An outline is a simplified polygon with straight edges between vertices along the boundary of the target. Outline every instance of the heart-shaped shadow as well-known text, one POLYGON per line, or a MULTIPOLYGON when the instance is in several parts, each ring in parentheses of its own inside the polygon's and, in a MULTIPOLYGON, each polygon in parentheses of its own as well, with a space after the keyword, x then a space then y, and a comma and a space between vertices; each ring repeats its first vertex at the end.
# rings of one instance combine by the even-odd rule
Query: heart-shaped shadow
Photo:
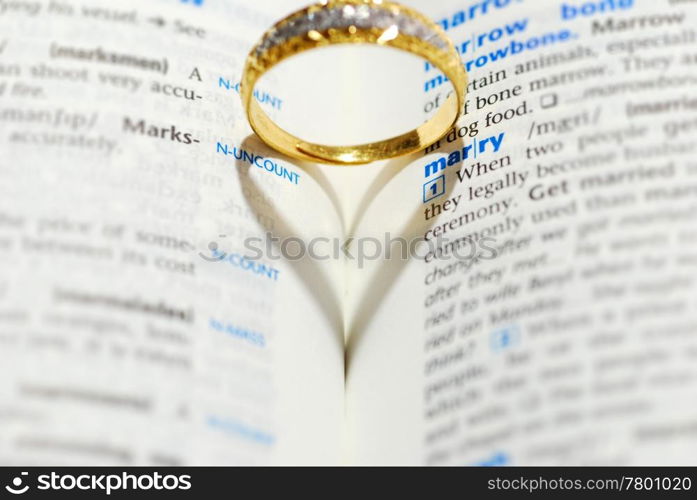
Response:
MULTIPOLYGON (((379 271, 372 276, 365 295, 360 299, 357 307, 351 317, 347 319, 341 298, 324 269, 307 255, 300 259, 288 260, 290 267, 319 306, 330 325, 334 325, 342 343, 346 343, 347 360, 359 346, 361 339, 383 299, 393 286, 400 272, 410 259, 393 258, 385 260, 379 271)), ((251 134, 242 141, 241 148, 247 151, 255 151, 269 158, 276 158, 300 168, 313 179, 326 195, 340 220, 343 240, 354 237, 364 216, 369 210, 372 203, 403 169, 427 157, 420 152, 386 161, 378 175, 367 188, 358 204, 353 220, 347 220, 347 213, 334 187, 325 174, 326 168, 376 168, 370 165, 345 167, 321 166, 288 158, 265 145, 256 135, 251 134)), ((255 200, 264 198, 260 187, 248 173, 252 165, 243 159, 235 159, 239 181, 250 188, 243 193, 249 208, 256 214, 260 208, 255 200)), ((422 236, 433 224, 423 219, 423 206, 419 205, 406 219, 401 229, 391 234, 409 241, 422 236)), ((289 221, 278 207, 266 205, 264 211, 276 220, 272 234, 278 241, 298 236, 297 221, 289 221)), ((449 196, 456 183, 446 181, 446 192, 440 198, 449 196)), ((461 138, 451 143, 455 149, 462 148, 463 142, 461 138)))

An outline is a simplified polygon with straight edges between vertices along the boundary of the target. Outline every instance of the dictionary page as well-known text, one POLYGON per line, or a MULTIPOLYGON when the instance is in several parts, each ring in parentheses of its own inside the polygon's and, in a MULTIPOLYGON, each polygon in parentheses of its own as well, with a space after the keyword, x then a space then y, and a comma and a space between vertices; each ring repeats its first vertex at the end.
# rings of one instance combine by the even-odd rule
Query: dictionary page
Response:
MULTIPOLYGON (((311 166, 303 171, 253 138, 237 94, 245 56, 254 43, 273 22, 300 6, 301 2, 153 1, 21 0, 0 2, 0 351, 0 462, 4 464, 105 464, 128 465, 332 463, 339 462, 343 401, 343 343, 338 284, 343 272, 334 260, 321 262, 279 257, 280 238, 338 237, 341 225, 333 198, 311 166)), ((282 117, 288 97, 301 92, 292 82, 268 81, 255 95, 271 116, 282 117)))
MULTIPOLYGON (((351 188, 371 195, 352 235, 364 248, 352 271, 348 301, 347 412, 354 461, 365 464, 502 465, 697 464, 697 309, 695 303, 697 260, 697 140, 695 85, 697 81, 697 6, 689 2, 571 0, 567 1, 408 2, 439 20, 460 51, 471 82, 464 114, 455 130, 423 154, 362 171, 351 188), (391 259, 369 258, 377 240, 392 246, 391 259), (415 242, 416 254, 402 260, 399 237, 415 242)), ((424 118, 447 96, 447 83, 437 71, 422 64, 420 79, 403 83, 412 87, 412 102, 405 102, 405 121, 416 111, 424 118)))

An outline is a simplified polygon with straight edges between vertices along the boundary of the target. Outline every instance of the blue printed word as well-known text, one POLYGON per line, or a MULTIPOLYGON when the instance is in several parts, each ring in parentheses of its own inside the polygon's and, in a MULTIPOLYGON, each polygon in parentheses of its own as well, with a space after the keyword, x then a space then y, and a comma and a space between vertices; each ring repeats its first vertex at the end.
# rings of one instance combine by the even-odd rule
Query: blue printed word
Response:
MULTIPOLYGON (((531 37, 524 41, 512 40, 502 48, 485 52, 475 58, 463 62, 464 67, 468 72, 475 68, 481 68, 491 63, 503 61, 509 57, 517 55, 528 51, 555 44, 568 41, 574 38, 574 33, 566 28, 555 32, 546 33, 542 35, 531 37)), ((444 74, 438 74, 424 83, 424 92, 427 92, 438 87, 449 80, 444 74)))
POLYGON ((449 153, 447 157, 442 157, 424 166, 425 178, 442 171, 447 167, 453 166, 472 158, 476 158, 480 155, 489 152, 494 153, 498 152, 505 136, 504 131, 496 135, 479 140, 475 137, 471 144, 465 146, 460 150, 456 150, 449 153))
POLYGON ((266 340, 263 334, 258 332, 254 331, 235 325, 217 320, 213 318, 209 318, 209 327, 214 330, 228 334, 236 338, 243 340, 260 347, 266 347, 266 340))
POLYGON ((256 261, 237 253, 232 253, 228 254, 220 250, 216 247, 210 247, 211 257, 201 255, 204 259, 212 262, 221 261, 225 261, 229 263, 233 266, 245 271, 253 273, 260 277, 265 277, 278 282, 279 270, 265 264, 256 261))
MULTIPOLYGON (((262 104, 266 104, 273 108, 281 110, 283 100, 267 92, 263 92, 255 88, 253 91, 253 96, 262 104)), ((223 87, 229 90, 235 90, 239 95, 240 86, 240 82, 232 84, 230 80, 219 76, 218 86, 219 88, 223 87)))
POLYGON ((447 18, 441 20, 437 23, 446 31, 461 25, 468 21, 480 16, 482 16, 497 9, 501 9, 507 7, 513 3, 515 3, 514 0, 482 0, 472 4, 467 8, 456 12, 447 18))
MULTIPOLYGON (((484 46, 497 41, 504 37, 509 37, 519 32, 525 31, 528 25, 528 19, 524 19, 515 21, 482 33, 472 35, 472 37, 460 43, 455 45, 456 50, 461 56, 468 53, 473 52, 484 46)), ((425 70, 428 71, 434 67, 430 62, 425 61, 425 70)))
POLYGON ((216 152, 220 154, 229 155, 233 156, 236 160, 242 160, 263 170, 270 173, 274 173, 279 177, 286 179, 293 184, 297 185, 300 177, 298 173, 290 171, 287 167, 280 165, 272 160, 237 147, 224 144, 217 142, 216 148, 216 152))
POLYGON ((208 415, 205 423, 210 427, 217 429, 236 436, 259 444, 268 446, 274 444, 275 438, 272 434, 253 427, 236 419, 219 417, 214 415, 208 415))
POLYGON ((635 0, 603 0, 599 1, 588 1, 578 5, 570 5, 565 3, 561 5, 561 16, 562 20, 570 20, 579 17, 588 17, 603 13, 610 12, 617 10, 624 10, 632 8, 635 0))
POLYGON ((502 466, 510 464, 511 460, 507 454, 503 452, 497 452, 491 456, 477 462, 472 465, 486 467, 498 466, 502 466))

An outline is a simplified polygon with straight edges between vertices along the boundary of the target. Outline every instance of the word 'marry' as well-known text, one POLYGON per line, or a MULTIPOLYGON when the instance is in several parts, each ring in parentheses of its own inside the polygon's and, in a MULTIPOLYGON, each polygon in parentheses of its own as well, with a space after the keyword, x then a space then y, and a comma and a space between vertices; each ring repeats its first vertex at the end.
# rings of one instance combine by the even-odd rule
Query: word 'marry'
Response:
POLYGON ((489 152, 494 153, 498 152, 505 136, 504 131, 497 135, 493 135, 489 137, 481 139, 473 138, 472 143, 465 146, 460 149, 450 152, 447 157, 442 157, 435 160, 424 166, 424 173, 426 178, 444 170, 448 167, 458 164, 471 158, 476 158, 480 155, 489 152))

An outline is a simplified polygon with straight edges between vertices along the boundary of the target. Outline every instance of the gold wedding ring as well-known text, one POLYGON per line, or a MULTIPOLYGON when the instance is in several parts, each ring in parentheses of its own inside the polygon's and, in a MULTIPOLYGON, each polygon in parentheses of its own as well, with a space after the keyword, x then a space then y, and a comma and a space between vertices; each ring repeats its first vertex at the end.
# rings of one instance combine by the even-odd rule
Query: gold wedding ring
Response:
POLYGON ((348 165, 365 163, 403 155, 423 149, 443 137, 457 120, 464 104, 467 76, 456 49, 443 30, 427 17, 412 9, 390 1, 370 0, 329 0, 292 13, 268 30, 247 57, 241 84, 240 93, 251 127, 262 140, 278 151, 292 157, 306 161, 348 165), (330 146, 307 142, 288 133, 273 122, 253 97, 254 85, 263 74, 285 59, 308 50, 329 45, 351 43, 375 44, 404 50, 423 58, 439 69, 452 84, 454 90, 433 117, 412 131, 382 141, 344 146, 330 146))

